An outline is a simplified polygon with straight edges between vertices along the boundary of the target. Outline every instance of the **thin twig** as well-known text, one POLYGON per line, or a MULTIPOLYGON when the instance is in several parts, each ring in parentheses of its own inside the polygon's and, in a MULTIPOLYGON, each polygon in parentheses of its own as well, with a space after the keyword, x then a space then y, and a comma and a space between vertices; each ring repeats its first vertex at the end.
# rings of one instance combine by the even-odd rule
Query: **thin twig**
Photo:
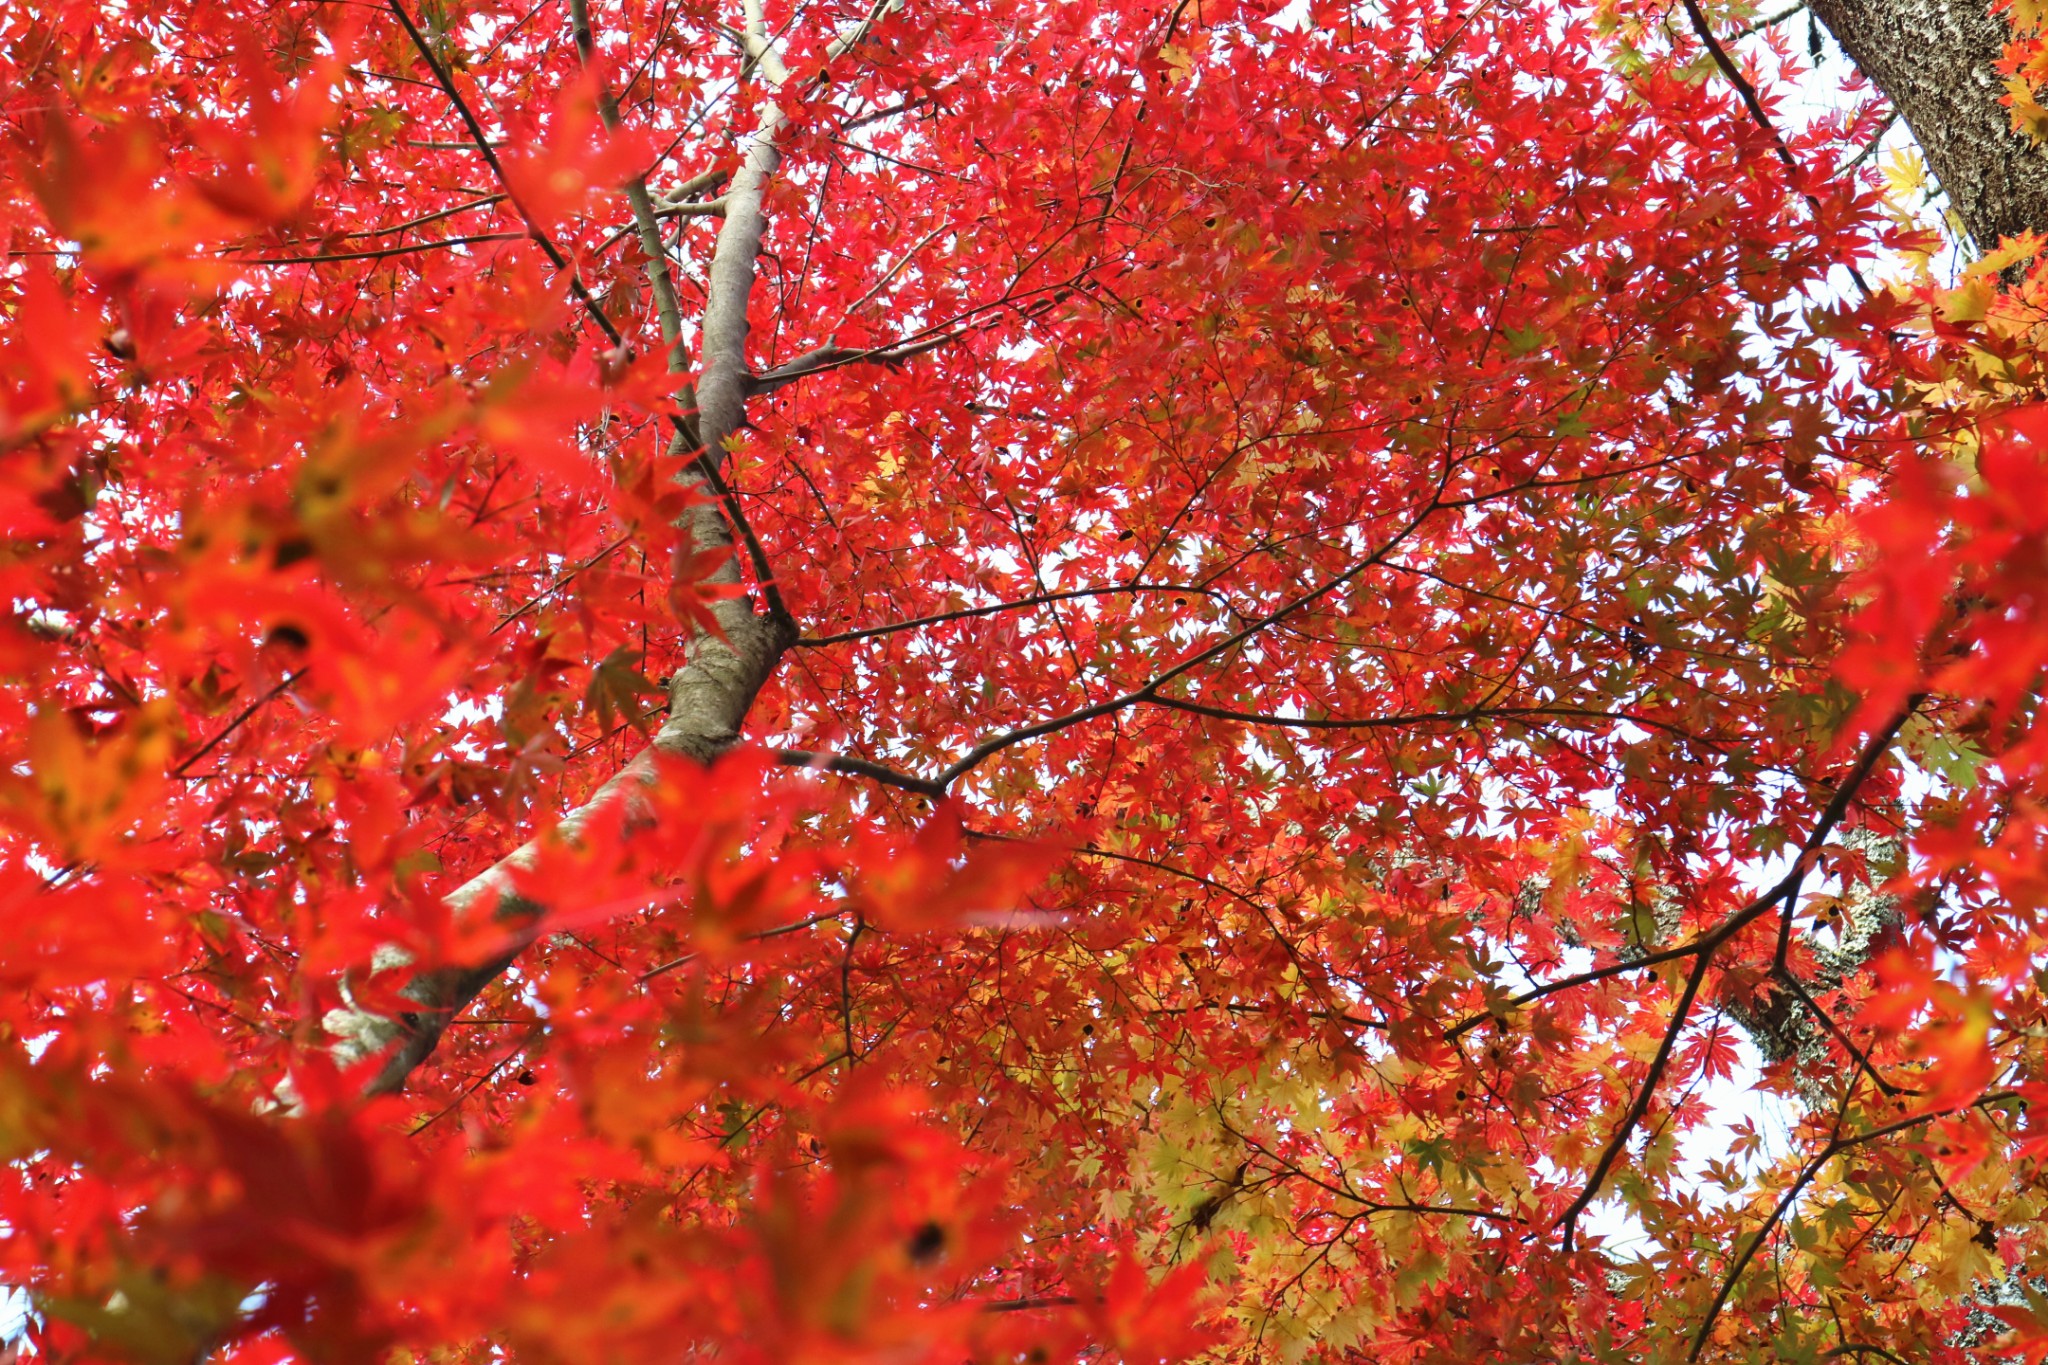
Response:
POLYGON ((168 776, 175 778, 183 776, 191 767, 229 737, 264 706, 288 689, 308 671, 308 667, 302 667, 287 675, 264 694, 250 703, 221 730, 194 752, 171 769, 168 776))
POLYGON ((850 630, 823 636, 801 637, 795 642, 798 647, 815 648, 878 637, 958 620, 972 619, 1009 611, 1085 598, 1115 595, 1153 593, 1210 596, 1211 590, 1188 584, 1140 584, 1132 583, 1045 593, 1023 598, 933 614, 873 627, 850 630))
POLYGON ((1167 684, 1239 646, 1303 608, 1337 591, 1392 555, 1438 508, 1440 500, 1435 498, 1417 512, 1379 548, 1295 598, 1170 666, 1142 685, 1113 698, 983 739, 946 769, 936 781, 946 789, 994 755, 1016 745, 1103 716, 1114 714, 1158 697, 1167 684))
POLYGON ((1620 1125, 1610 1139, 1586 1184, 1557 1222, 1563 1229, 1563 1247, 1571 1249, 1577 1221, 1595 1197, 1634 1131, 1645 1115, 1687 1023, 1692 1006, 1712 959, 1712 952, 1701 952, 1697 957, 1658 1049, 1620 1125))
POLYGON ((1900 117, 1899 111, 1895 108, 1890 111, 1867 143, 1849 163, 1845 169, 1855 169, 1873 157, 1881 147, 1886 137, 1900 117))
POLYGON ((1776 13, 1762 17, 1745 26, 1730 36, 1728 42, 1739 41, 1757 32, 1795 16, 1808 8, 1808 0, 1798 0, 1798 2, 1776 13))
POLYGON ((917 777, 869 760, 849 755, 831 755, 805 750, 782 750, 775 753, 776 760, 784 766, 813 768, 848 775, 867 777, 882 784, 937 800, 946 795, 943 786, 931 780, 917 777))
MULTIPOLYGON (((2012 1098, 2014 1092, 1997 1092, 1965 1104, 1912 1116, 1861 1134, 1834 1138, 1808 1163, 1728 1269, 1694 1337, 1687 1359, 1696 1361, 1703 1350, 1714 1323, 1747 1266, 1792 1205, 1830 1160, 1846 1150, 1947 1116, 2012 1098)), ((1838 1350, 1829 1355, 1846 1353, 1838 1350)))
POLYGON ((493 144, 448 71, 409 14, 401 0, 388 0, 389 7, 405 30, 410 41, 467 128, 475 150, 482 156, 506 192, 506 197, 557 270, 568 274, 571 291, 615 347, 624 343, 615 325, 607 318, 567 258, 545 234, 513 188, 493 144))
MULTIPOLYGON (((1710 23, 1696 0, 1681 0, 1693 29, 1722 73, 1735 87, 1753 121, 1769 135, 1777 156, 1789 171, 1792 187, 1804 200, 1816 221, 1821 218, 1821 206, 1817 197, 1804 187, 1806 176, 1784 138, 1764 108, 1756 88, 1742 73, 1712 31, 1710 23)), ((1866 298, 1871 297, 1873 292, 1858 270, 1852 265, 1845 267, 1866 298)))
POLYGON ((232 264, 250 266, 285 267, 388 258, 436 249, 461 247, 479 243, 532 240, 532 234, 523 232, 466 235, 357 251, 333 252, 293 257, 227 258, 232 264))

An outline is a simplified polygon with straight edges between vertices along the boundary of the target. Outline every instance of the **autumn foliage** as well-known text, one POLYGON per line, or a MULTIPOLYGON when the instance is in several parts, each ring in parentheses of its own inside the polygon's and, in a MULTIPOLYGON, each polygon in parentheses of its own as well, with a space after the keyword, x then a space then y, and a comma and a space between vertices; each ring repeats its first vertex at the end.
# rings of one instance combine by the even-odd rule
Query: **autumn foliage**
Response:
POLYGON ((2048 1352, 2043 934, 2048 888, 2048 732, 2036 726, 2048 648, 2048 286, 2006 280, 2025 243, 1949 282, 1857 156, 1885 112, 1866 91, 1804 124, 1779 108, 1802 59, 1753 37, 1738 86, 1715 57, 1748 8, 1507 0, 758 3, 485 0, 48 2, 0 11, 0 1282, 23 1291, 30 1351, 51 1361, 1397 1361, 1955 1360, 2048 1352))

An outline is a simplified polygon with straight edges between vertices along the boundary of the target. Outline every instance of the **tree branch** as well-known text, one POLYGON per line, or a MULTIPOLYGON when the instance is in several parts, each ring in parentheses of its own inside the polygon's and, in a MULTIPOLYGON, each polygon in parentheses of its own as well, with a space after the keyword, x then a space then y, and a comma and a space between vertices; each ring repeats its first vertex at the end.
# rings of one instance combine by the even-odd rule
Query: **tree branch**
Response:
POLYGON ((390 8, 404 29, 413 46, 457 112, 470 135, 474 148, 485 160, 529 232, 557 270, 568 274, 571 290, 608 339, 617 347, 622 339, 615 325, 605 316, 571 264, 537 224, 535 219, 513 190, 493 143, 447 71, 400 0, 387 0, 390 8))
MULTIPOLYGON (((735 743, 758 691, 797 634, 786 616, 759 615, 743 592, 717 598, 710 608, 716 628, 695 632, 669 685, 669 714, 648 747, 561 821, 555 836, 572 840, 597 812, 616 802, 628 803, 627 834, 635 828, 640 792, 660 779, 662 757, 683 757, 706 765, 735 743)), ((399 993, 420 1007, 394 1018, 348 1005, 322 1020, 344 1063, 383 1054, 367 1093, 395 1093, 434 1049, 453 1017, 513 963, 540 931, 546 909, 517 894, 514 874, 535 861, 540 847, 531 841, 446 897, 458 919, 488 906, 515 927, 509 947, 490 961, 420 972, 399 993)), ((751 152, 735 176, 713 260, 702 334, 705 366, 697 402, 702 474, 712 476, 743 419, 747 296, 751 291, 763 227, 761 195, 778 162, 772 139, 782 119, 771 103, 766 109, 751 152)), ((686 516, 691 552, 723 551, 722 560, 707 581, 738 588, 742 580, 731 533, 715 501, 695 501, 686 516)), ((397 0, 389 0, 480 144, 488 141, 397 0)), ((390 970, 410 963, 391 952, 376 967, 390 970)), ((479 146, 496 170, 495 152, 479 146)))
POLYGON ((232 264, 248 266, 282 267, 389 258, 432 250, 460 247, 479 243, 532 240, 534 234, 506 232, 478 234, 444 238, 380 248, 287 257, 227 258, 232 264))
MULTIPOLYGON (((1698 1360, 1714 1323, 1745 1268, 1802 1192, 1833 1157, 1857 1146, 1917 1127, 1936 1119, 2012 1098, 2013 1091, 1984 1095, 1968 1104, 1915 1115, 1860 1134, 1834 1138, 1807 1164, 1761 1226, 1732 1263, 1695 1334, 1686 1360, 1698 1360)), ((1846 1349, 1828 1353, 1832 1356, 1844 1353, 1846 1349)))
POLYGON ((1085 598, 1125 594, 1166 593, 1209 596, 1210 590, 1187 584, 1122 584, 1038 594, 1024 598, 943 612, 874 627, 856 629, 823 636, 801 637, 796 643, 799 648, 816 648, 889 635, 953 621, 983 617, 1009 611, 1085 598))
POLYGON ((1712 950, 1699 952, 1660 1045, 1620 1125, 1610 1139, 1586 1184, 1557 1222, 1563 1229, 1563 1247, 1571 1250, 1577 1220, 1592 1201, 1626 1145, 1629 1137, 1645 1116, 1686 1024, 1693 1004, 1712 958, 1712 950))
POLYGON ((917 777, 866 759, 845 755, 830 755, 804 750, 780 750, 774 755, 782 766, 812 767, 837 773, 867 777, 885 785, 922 795, 934 800, 942 798, 945 794, 944 788, 932 780, 917 777))
POLYGON ((943 772, 937 780, 945 788, 997 753, 1034 738, 1154 700, 1165 685, 1239 645, 1310 604, 1336 591, 1390 556, 1440 505, 1433 498, 1379 548, 1301 595, 1160 672, 1144 685, 1116 697, 982 740, 943 772))
MULTIPOLYGON (((1631 971, 1711 951, 1781 902, 1803 879, 1806 864, 1845 815, 1858 792, 1910 716, 1925 699, 1924 695, 1910 697, 1905 708, 1870 741, 1855 766, 1844 777, 1795 858, 1793 868, 1773 886, 1738 910, 1714 929, 1683 945, 1579 973, 1532 988, 1507 1002, 1508 1009, 1518 1008, 1553 994, 1631 971)), ((1453 1039, 1495 1016, 1485 1011, 1462 1020, 1446 1032, 1446 1039, 1453 1039)))
POLYGON ((186 774, 192 766, 221 744, 258 712, 264 706, 287 690, 307 672, 303 667, 288 674, 261 696, 252 701, 217 733, 191 754, 170 769, 169 777, 180 777, 186 774))

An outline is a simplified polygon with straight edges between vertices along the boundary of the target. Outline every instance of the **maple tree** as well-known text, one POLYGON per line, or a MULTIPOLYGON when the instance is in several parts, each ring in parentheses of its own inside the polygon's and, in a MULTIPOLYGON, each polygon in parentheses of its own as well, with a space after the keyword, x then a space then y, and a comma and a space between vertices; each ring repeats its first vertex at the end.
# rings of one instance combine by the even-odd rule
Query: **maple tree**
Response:
MULTIPOLYGON (((2040 1188, 2047 743, 2037 731, 2048 580, 2043 305, 2023 189, 1951 195, 1982 257, 1956 280, 1864 164, 1887 94, 1798 125, 1778 106, 1802 59, 1748 7, 1502 0, 820 3, 174 0, 4 11, 0 726, 0 1281, 28 1291, 30 1350, 53 1360, 1929 1360, 2048 1351, 2040 1188)), ((2012 82, 1994 119, 2035 127, 2039 16, 1987 31, 2012 82)), ((1945 180, 1990 154, 1896 95, 1945 180)), ((1820 12, 1881 83, 1866 0, 1820 12)))

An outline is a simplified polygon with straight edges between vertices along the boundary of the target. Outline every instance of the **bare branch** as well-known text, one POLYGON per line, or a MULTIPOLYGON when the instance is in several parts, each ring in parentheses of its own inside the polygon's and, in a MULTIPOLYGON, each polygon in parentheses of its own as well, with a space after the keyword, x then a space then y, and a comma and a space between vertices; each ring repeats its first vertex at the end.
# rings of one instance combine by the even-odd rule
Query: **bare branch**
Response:
POLYGON ((568 273, 571 290, 600 329, 615 346, 622 343, 616 327, 604 314, 569 261, 545 234, 512 187, 492 142, 447 70, 413 20, 401 0, 387 0, 390 8, 404 29, 416 51, 458 113, 468 131, 475 150, 484 158, 517 213, 557 271, 568 273))
POLYGON ((997 753, 1021 743, 1155 699, 1163 687, 1358 578, 1369 569, 1385 561, 1437 509, 1438 502, 1433 499, 1418 511, 1381 547, 1306 592, 1156 675, 1147 683, 1117 697, 983 739, 947 769, 937 781, 946 788, 997 753))
POLYGON ((170 769, 169 777, 182 777, 195 764, 232 735, 264 706, 287 690, 306 674, 307 669, 303 667, 286 675, 275 685, 250 703, 225 726, 190 755, 170 769))
POLYGON ((815 648, 879 637, 957 620, 978 618, 1010 611, 1086 598, 1125 594, 1164 593, 1208 596, 1211 590, 1187 584, 1122 584, 1041 594, 1024 598, 934 614, 879 626, 845 631, 823 636, 803 637, 796 642, 799 647, 815 648))
POLYGON ((776 760, 784 766, 817 768, 824 771, 867 777, 885 785, 912 792, 935 800, 945 796, 944 788, 934 781, 917 777, 869 760, 847 755, 830 755, 802 750, 783 750, 776 753, 776 760))
POLYGON ((1568 1251, 1571 1247, 1577 1220, 1596 1196, 1605 1179, 1627 1144, 1629 1137, 1645 1116, 1688 1020, 1692 1006, 1712 958, 1711 950, 1699 952, 1658 1049, 1620 1125, 1610 1139, 1586 1184, 1557 1222, 1564 1229, 1563 1244, 1568 1251))
MULTIPOLYGON (((1687 1357, 1688 1361, 1698 1360, 1714 1323, 1744 1270, 1799 1196, 1832 1158, 1857 1146, 1923 1125, 1936 1119, 2011 1099, 2015 1092, 1998 1092, 1984 1095, 1968 1104, 1935 1110, 1905 1118, 1860 1134, 1835 1137, 1810 1160, 1730 1266, 1694 1337, 1687 1357)), ((1828 1355, 1850 1353, 1848 1347, 1828 1355)))
POLYGON ((480 243, 533 240, 531 233, 507 232, 460 236, 358 251, 333 252, 291 257, 228 258, 233 264, 246 266, 285 267, 388 258, 435 250, 462 247, 480 243))

